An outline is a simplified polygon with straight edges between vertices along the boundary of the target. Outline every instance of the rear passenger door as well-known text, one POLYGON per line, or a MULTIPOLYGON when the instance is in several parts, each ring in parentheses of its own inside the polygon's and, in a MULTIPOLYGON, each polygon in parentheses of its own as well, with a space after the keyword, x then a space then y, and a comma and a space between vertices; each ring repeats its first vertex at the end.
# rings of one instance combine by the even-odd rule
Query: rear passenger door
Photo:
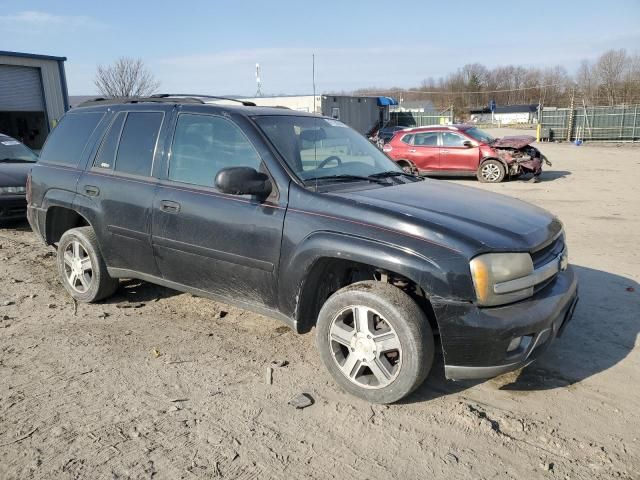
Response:
POLYGON ((247 166, 269 173, 255 147, 239 126, 228 117, 201 113, 184 112, 178 115, 164 179, 160 182, 154 203, 153 243, 157 261, 164 279, 226 298, 245 300, 254 305, 274 307, 276 295, 276 280, 275 273, 279 258, 286 199, 279 197, 276 183, 272 180, 274 191, 268 199, 261 201, 249 195, 230 195, 220 192, 214 185, 215 176, 222 168, 247 166))
POLYGON ((420 171, 432 171, 440 169, 440 149, 438 145, 438 132, 419 132, 414 135, 413 144, 413 149, 409 149, 414 163, 420 171))
POLYGON ((85 197, 85 201, 91 203, 96 211, 96 228, 103 256, 108 268, 125 270, 117 275, 126 275, 130 272, 159 276, 159 271, 154 260, 151 244, 151 220, 152 204, 157 182, 152 176, 154 160, 162 155, 158 150, 158 140, 168 111, 136 111, 115 112, 110 126, 103 138, 94 158, 79 181, 78 194, 85 197))

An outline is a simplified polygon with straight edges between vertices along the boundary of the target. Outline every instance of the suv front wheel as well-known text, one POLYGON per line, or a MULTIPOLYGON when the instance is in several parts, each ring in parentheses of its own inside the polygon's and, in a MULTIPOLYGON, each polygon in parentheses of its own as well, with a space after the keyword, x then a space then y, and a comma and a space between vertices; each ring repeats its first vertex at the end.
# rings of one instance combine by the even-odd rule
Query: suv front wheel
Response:
POLYGON ((504 165, 498 160, 493 159, 489 159, 481 163, 478 169, 477 173, 477 177, 480 182, 487 183, 500 183, 504 179, 506 172, 504 165))
POLYGON ((428 319, 418 306, 406 293, 390 284, 372 281, 364 281, 347 286, 333 294, 322 307, 317 322, 317 344, 322 361, 339 385, 349 393, 371 402, 384 404, 396 402, 415 390, 426 378, 432 366, 434 353, 434 339, 428 319))
POLYGON ((118 280, 110 277, 99 249, 95 233, 92 227, 80 227, 71 229, 63 234, 58 245, 57 260, 59 276, 62 283, 71 296, 78 301, 85 303, 95 302, 111 296, 118 287, 118 280))

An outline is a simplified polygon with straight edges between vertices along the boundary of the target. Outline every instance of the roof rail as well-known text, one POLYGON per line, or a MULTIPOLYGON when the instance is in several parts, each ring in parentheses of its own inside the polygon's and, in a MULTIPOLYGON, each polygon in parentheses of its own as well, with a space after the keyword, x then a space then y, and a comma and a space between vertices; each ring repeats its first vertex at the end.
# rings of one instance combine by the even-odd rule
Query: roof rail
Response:
POLYGON ((226 97, 208 95, 196 94, 168 94, 165 93, 161 94, 157 94, 151 95, 151 98, 167 98, 171 97, 174 98, 179 97, 198 98, 202 98, 219 100, 223 100, 241 103, 244 106, 255 106, 257 105, 253 102, 237 99, 226 97))
POLYGON ((179 98, 157 97, 138 97, 116 98, 110 98, 98 97, 81 103, 76 107, 83 107, 95 105, 133 104, 146 102, 163 103, 197 103, 204 104, 205 102, 198 98, 184 97, 179 98))
POLYGON ((108 98, 102 97, 98 97, 81 103, 76 107, 82 107, 94 105, 102 105, 117 104, 150 102, 161 103, 195 103, 206 104, 203 98, 230 101, 240 103, 245 106, 256 106, 256 103, 231 98, 206 95, 172 94, 155 94, 145 97, 108 98))

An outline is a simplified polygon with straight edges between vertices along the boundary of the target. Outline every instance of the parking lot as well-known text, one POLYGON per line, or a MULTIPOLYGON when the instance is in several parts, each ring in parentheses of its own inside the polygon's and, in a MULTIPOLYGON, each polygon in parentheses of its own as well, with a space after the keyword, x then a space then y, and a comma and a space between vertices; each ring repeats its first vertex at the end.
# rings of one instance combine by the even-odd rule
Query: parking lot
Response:
MULTIPOLYGON (((137 281, 123 282, 117 295, 100 305, 74 304, 57 280, 54 250, 42 245, 25 222, 0 228, 0 426, 0 478, 373 478, 638 478, 640 474, 640 335, 640 256, 637 243, 640 236, 639 146, 548 144, 538 146, 554 165, 545 169, 540 184, 515 181, 492 185, 464 179, 455 182, 519 198, 550 210, 565 223, 571 260, 579 277, 580 300, 572 323, 540 360, 521 371, 484 382, 445 382, 441 356, 425 384, 401 404, 374 406, 347 395, 332 381, 316 354, 313 332, 300 337, 276 321, 221 304, 137 281), (287 402, 301 391, 310 394, 315 404, 300 411, 287 402), (272 384, 265 377, 269 366, 273 368, 272 384)), ((491 132, 500 136, 510 133, 503 129, 491 132)))

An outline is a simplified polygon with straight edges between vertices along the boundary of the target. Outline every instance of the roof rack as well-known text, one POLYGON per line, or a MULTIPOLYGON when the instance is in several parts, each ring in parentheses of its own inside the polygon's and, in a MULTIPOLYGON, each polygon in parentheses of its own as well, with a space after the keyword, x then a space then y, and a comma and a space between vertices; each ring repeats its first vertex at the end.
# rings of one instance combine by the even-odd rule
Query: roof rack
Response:
POLYGON ((199 99, 204 98, 208 99, 223 100, 235 102, 240 103, 244 106, 257 106, 254 102, 247 101, 233 98, 217 96, 197 94, 168 94, 153 94, 150 98, 190 98, 199 99))
POLYGON ((194 103, 205 104, 204 98, 220 100, 225 100, 240 103, 245 106, 256 106, 256 103, 231 98, 215 96, 205 95, 173 94, 154 94, 154 95, 143 97, 112 98, 98 97, 81 103, 77 107, 82 107, 94 105, 104 105, 115 104, 152 102, 159 103, 194 103))

